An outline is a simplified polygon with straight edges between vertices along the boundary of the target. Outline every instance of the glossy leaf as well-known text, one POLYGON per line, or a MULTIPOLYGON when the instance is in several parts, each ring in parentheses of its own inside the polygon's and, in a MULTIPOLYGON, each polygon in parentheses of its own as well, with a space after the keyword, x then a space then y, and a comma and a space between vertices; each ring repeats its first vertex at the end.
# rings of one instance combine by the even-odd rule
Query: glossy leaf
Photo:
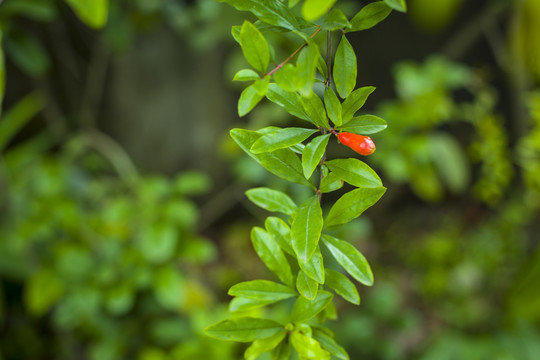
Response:
POLYGON ((250 65, 257 70, 263 73, 265 73, 270 61, 270 52, 267 41, 258 29, 254 25, 245 20, 241 28, 240 37, 240 44, 245 58, 250 65))
POLYGON ((407 10, 407 6, 405 0, 384 0, 385 3, 391 8, 398 11, 402 12, 406 12, 407 10))
POLYGON ((296 256, 292 247, 292 241, 290 229, 288 225, 284 221, 279 218, 275 217, 268 217, 265 222, 265 227, 267 231, 274 239, 283 251, 284 251, 290 255, 296 256))
POLYGON ((108 14, 109 4, 109 0, 65 0, 70 6, 79 18, 88 26, 97 29, 101 28, 106 25, 108 14))
POLYGON ((253 70, 251 69, 243 69, 238 71, 235 75, 233 79, 233 81, 251 81, 260 79, 259 75, 253 70))
POLYGON ((275 103, 284 109, 290 114, 296 117, 301 119, 306 120, 314 124, 309 118, 305 112, 301 101, 301 97, 296 93, 287 91, 281 88, 276 84, 270 84, 266 94, 266 97, 271 101, 275 103))
POLYGON ((299 265, 303 272, 308 276, 314 280, 321 284, 325 284, 325 277, 323 259, 322 255, 318 246, 315 251, 309 260, 309 261, 305 262, 299 261, 299 265))
POLYGON ((302 162, 303 172, 306 179, 309 179, 316 168, 320 162, 324 154, 329 140, 330 134, 319 136, 312 140, 304 149, 302 153, 302 162))
POLYGON ((303 18, 309 22, 313 22, 327 13, 332 7, 335 4, 336 0, 305 0, 302 7, 302 14, 303 18))
POLYGON ((377 133, 386 129, 387 125, 386 121, 376 116, 372 115, 361 115, 363 116, 356 117, 349 121, 345 124, 337 128, 338 129, 343 131, 361 135, 367 135, 377 133))
POLYGON ((345 31, 350 32, 364 30, 368 29, 374 26, 383 20, 391 13, 392 9, 383 1, 378 1, 369 4, 363 7, 350 21, 351 27, 345 31))
POLYGON ((322 348, 320 343, 315 339, 295 330, 290 337, 291 344, 297 352, 302 360, 331 360, 331 354, 327 351, 322 348))
POLYGON ((367 209, 376 203, 385 192, 386 188, 382 187, 375 187, 371 188, 361 188, 353 190, 345 194, 334 204, 325 220, 324 226, 329 227, 344 224, 354 219, 362 214, 367 209))
POLYGON ((300 30, 296 18, 282 2, 271 0, 218 0, 218 1, 227 3, 239 10, 244 11, 249 11, 256 15, 261 21, 290 30, 300 30))
POLYGON ((351 25, 348 20, 344 13, 339 9, 333 8, 330 12, 326 17, 322 25, 321 26, 323 30, 328 31, 333 31, 346 28, 347 29, 351 27, 351 25))
POLYGON ((208 327, 204 331, 207 335, 218 339, 231 341, 244 342, 250 342, 256 340, 270 337, 284 330, 284 326, 270 319, 255 318, 251 317, 242 317, 240 318, 236 318, 224 320, 208 327))
POLYGON ((351 185, 362 188, 367 188, 365 187, 373 188, 382 187, 382 183, 377 173, 362 161, 355 158, 350 158, 348 159, 338 159, 326 161, 325 164, 333 173, 351 185))
POLYGON ((299 259, 301 261, 305 263, 309 260, 317 248, 323 225, 322 210, 317 196, 313 196, 300 205, 297 212, 291 228, 292 234, 292 242, 293 248, 299 259))
POLYGON ((324 102, 328 116, 333 123, 337 126, 342 125, 342 106, 337 96, 331 88, 327 87, 326 86, 324 94, 324 102))
POLYGON ((326 286, 335 291, 335 292, 346 300, 354 304, 359 305, 360 303, 360 297, 356 288, 352 281, 340 272, 330 269, 325 269, 325 277, 326 275, 325 286, 326 286))
POLYGON ((232 296, 236 296, 259 300, 278 301, 297 296, 297 293, 289 287, 278 283, 266 280, 254 280, 236 284, 230 288, 228 294, 232 296))
POLYGON ((313 129, 298 128, 294 127, 287 128, 276 130, 261 137, 252 145, 251 150, 255 154, 274 151, 278 149, 286 148, 297 144, 305 140, 317 131, 313 129))
POLYGON ((268 300, 254 299, 239 297, 234 297, 229 304, 229 312, 238 312, 251 310, 266 306, 267 305, 272 304, 280 300, 268 300))
POLYGON ((299 293, 304 297, 311 300, 315 299, 318 289, 318 283, 314 280, 308 276, 301 270, 299 270, 296 282, 296 287, 299 293))
POLYGON ((284 213, 290 216, 297 208, 297 206, 291 198, 283 192, 264 187, 258 188, 253 188, 246 191, 246 195, 250 201, 262 208, 273 212, 275 211, 284 213))
POLYGON ((339 95, 344 99, 348 97, 348 96, 356 86, 357 70, 357 59, 354 51, 351 45, 345 36, 342 37, 336 51, 333 73, 334 82, 339 95))
POLYGON ((265 94, 268 84, 268 80, 264 79, 259 79, 254 83, 245 88, 242 92, 239 99, 237 108, 239 116, 241 117, 247 114, 264 98, 265 94), (265 88, 264 92, 260 91, 265 88))
POLYGON ((373 274, 369 265, 364 256, 351 244, 345 241, 337 239, 326 234, 322 236, 323 241, 338 263, 354 278, 361 283, 368 286, 373 285, 373 274))
POLYGON ((301 322, 306 321, 312 318, 325 309, 329 305, 333 298, 333 294, 325 291, 320 290, 316 296, 314 300, 310 300, 304 297, 298 297, 293 307, 291 314, 291 321, 297 322, 301 322))
POLYGON ((274 335, 267 338, 256 340, 247 348, 244 354, 245 360, 256 360, 262 353, 271 351, 279 345, 283 340, 287 334, 287 332, 284 328, 283 330, 279 332, 274 335))
POLYGON ((253 227, 251 234, 251 239, 255 250, 261 259, 270 270, 275 273, 282 282, 292 287, 294 286, 294 281, 290 266, 282 251, 275 241, 272 236, 263 229, 258 227, 253 227))
POLYGON ((344 183, 344 182, 340 177, 335 174, 331 173, 328 174, 328 175, 323 178, 320 184, 320 189, 321 193, 328 193, 339 189, 343 187, 344 183))
POLYGON ((325 129, 329 129, 329 124, 326 115, 326 111, 323 104, 322 100, 316 94, 312 93, 310 97, 303 97, 301 100, 303 108, 305 113, 314 124, 325 129))
POLYGON ((320 54, 318 45, 309 39, 308 45, 301 50, 298 56, 296 66, 297 70, 296 87, 302 96, 303 97, 307 97, 312 96, 313 84, 315 78, 316 68, 319 60, 320 54))
POLYGON ((323 328, 317 327, 312 328, 312 334, 313 338, 319 342, 324 349, 328 351, 336 358, 340 360, 350 360, 349 356, 344 348, 337 344, 334 339, 329 333, 324 331, 323 328))
POLYGON ((356 112, 362 108, 366 101, 368 97, 376 88, 369 86, 360 88, 351 93, 349 97, 344 101, 342 105, 343 111, 342 110, 343 124, 344 124, 351 120, 356 112))
POLYGON ((273 77, 276 84, 282 89, 286 91, 293 92, 297 91, 296 90, 297 69, 292 63, 288 63, 284 65, 278 70, 274 73, 273 77))

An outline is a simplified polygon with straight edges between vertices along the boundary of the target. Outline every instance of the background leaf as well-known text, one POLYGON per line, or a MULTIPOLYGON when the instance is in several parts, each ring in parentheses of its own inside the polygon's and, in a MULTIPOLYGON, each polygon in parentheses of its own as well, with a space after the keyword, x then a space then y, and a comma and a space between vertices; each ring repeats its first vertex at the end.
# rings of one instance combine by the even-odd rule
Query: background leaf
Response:
POLYGON ((65 0, 71 7, 77 15, 84 23, 90 27, 97 29, 102 28, 106 24, 108 15, 109 1, 107 0, 65 0))

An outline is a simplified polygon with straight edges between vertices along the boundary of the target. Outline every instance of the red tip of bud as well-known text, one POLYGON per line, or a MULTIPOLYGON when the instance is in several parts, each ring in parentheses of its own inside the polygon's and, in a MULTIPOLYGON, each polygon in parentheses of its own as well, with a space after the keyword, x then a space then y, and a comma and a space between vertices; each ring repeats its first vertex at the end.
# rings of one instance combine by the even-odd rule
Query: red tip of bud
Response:
POLYGON ((370 137, 351 133, 346 132, 342 132, 338 134, 338 138, 342 144, 350 148, 361 155, 367 156, 373 153, 377 149, 373 141, 370 137))

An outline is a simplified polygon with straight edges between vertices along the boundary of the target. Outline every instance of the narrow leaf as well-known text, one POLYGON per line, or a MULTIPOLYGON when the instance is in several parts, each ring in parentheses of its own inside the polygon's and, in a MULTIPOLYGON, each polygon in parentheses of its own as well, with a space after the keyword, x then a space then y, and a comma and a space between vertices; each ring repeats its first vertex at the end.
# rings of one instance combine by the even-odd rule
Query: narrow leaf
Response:
POLYGON ((402 12, 406 12, 407 10, 407 6, 405 0, 384 0, 387 5, 391 8, 398 11, 402 12))
POLYGON ((275 103, 284 109, 290 114, 296 117, 301 119, 306 120, 314 124, 305 113, 301 100, 301 97, 296 93, 287 91, 281 88, 275 83, 270 84, 266 94, 266 97, 271 101, 275 103))
POLYGON ((274 239, 283 251, 294 257, 296 256, 292 247, 292 241, 290 229, 288 225, 284 221, 279 218, 275 217, 268 217, 265 222, 265 227, 268 232, 274 239))
POLYGON ((342 106, 337 96, 334 92, 330 87, 326 87, 324 95, 324 102, 328 116, 333 123, 337 126, 342 125, 342 106))
POLYGON ((270 61, 270 52, 267 41, 258 29, 251 23, 247 21, 244 21, 240 33, 240 43, 244 56, 249 64, 258 71, 265 73, 270 61))
POLYGON ((322 348, 320 343, 315 339, 297 331, 296 331, 291 334, 290 339, 292 345, 299 355, 301 360, 331 360, 331 354, 327 351, 322 348))
POLYGON ((330 128, 326 115, 326 111, 323 104, 322 100, 316 94, 312 93, 310 97, 303 97, 301 100, 303 107, 305 113, 314 124, 322 128, 326 129, 330 128))
POLYGON ((344 275, 339 272, 335 271, 331 269, 325 269, 325 273, 326 277, 325 286, 326 286, 335 291, 335 292, 346 300, 354 304, 359 305, 360 303, 360 297, 356 288, 354 284, 344 275))
POLYGON ((295 17, 286 6, 282 2, 273 0, 217 0, 219 1, 227 3, 241 11, 249 11, 255 15, 262 21, 272 25, 278 26, 293 31, 299 31, 301 30, 295 17))
POLYGON ((362 214, 367 209, 376 203, 385 192, 386 188, 382 187, 375 187, 373 188, 361 188, 353 190, 345 194, 334 204, 325 220, 324 225, 325 227, 329 227, 344 224, 354 219, 362 214))
POLYGON ((311 96, 313 85, 315 78, 317 64, 319 60, 320 54, 318 45, 310 39, 307 46, 299 53, 296 65, 297 73, 296 86, 302 97, 307 97, 311 96))
POLYGON ((289 287, 275 282, 264 280, 254 280, 236 284, 230 288, 228 294, 232 296, 236 296, 259 300, 278 301, 297 296, 297 293, 289 287))
POLYGON ((109 0, 65 0, 70 6, 78 17, 88 26, 97 29, 101 28, 106 25, 108 14, 109 4, 109 0))
POLYGON ((309 22, 313 22, 327 13, 330 9, 335 4, 336 0, 305 0, 302 7, 302 15, 305 20, 309 22))
POLYGON ((233 81, 251 81, 260 79, 259 75, 253 70, 251 69, 243 69, 238 71, 235 75, 233 79, 233 81))
POLYGON ((292 232, 292 242, 293 248, 300 260, 305 263, 309 260, 317 248, 323 225, 322 211, 317 196, 313 196, 302 203, 297 212, 291 228, 292 232))
MULTIPOLYGON (((261 94, 261 84, 254 83, 245 88, 242 92, 239 99, 238 104, 238 113, 240 117, 241 117, 247 114, 264 98, 265 94, 261 94)), ((263 82, 265 81, 260 79, 256 82, 263 82)))
POLYGON ((338 159, 326 161, 325 164, 333 173, 348 183, 354 186, 364 188, 368 187, 371 188, 377 188, 382 186, 382 183, 378 175, 366 164, 360 160, 355 158, 350 158, 348 159, 338 159))
POLYGON ((251 310, 266 306, 267 305, 272 304, 280 300, 268 300, 254 299, 239 297, 234 297, 229 304, 229 312, 239 312, 251 310))
POLYGON ((323 235, 322 237, 323 241, 338 263, 354 278, 361 283, 368 286, 373 285, 373 274, 369 265, 364 256, 351 244, 328 235, 323 235))
POLYGON ((347 18, 343 12, 339 9, 333 8, 330 12, 326 17, 322 25, 321 26, 323 30, 328 31, 334 31, 339 29, 350 28, 351 26, 347 18))
POLYGON ((308 276, 301 270, 300 270, 298 274, 296 283, 296 287, 299 293, 304 297, 310 300, 315 299, 318 289, 318 283, 314 280, 308 276))
POLYGON ((374 26, 386 18, 392 11, 390 7, 383 1, 376 1, 378 2, 371 3, 365 6, 350 20, 351 27, 345 31, 347 32, 359 31, 368 29, 374 26))
POLYGON ((297 208, 297 206, 291 198, 283 192, 264 187, 258 188, 253 188, 246 191, 246 195, 250 201, 262 208, 273 212, 275 211, 284 213, 290 216, 297 208))
POLYGON ((330 134, 326 134, 315 138, 305 147, 302 153, 302 162, 303 172, 306 179, 309 179, 316 168, 320 162, 324 154, 329 140, 330 134))
POLYGON ((322 255, 318 246, 315 251, 309 260, 309 261, 305 262, 299 261, 299 265, 303 272, 308 276, 314 280, 321 284, 325 284, 325 277, 323 259, 322 255))
POLYGON ((368 97, 376 88, 369 86, 360 88, 351 93, 349 97, 344 101, 342 105, 343 109, 342 115, 344 124, 351 120, 356 112, 362 108, 366 101, 368 97))
POLYGON ((251 150, 254 154, 265 152, 270 152, 278 149, 285 148, 295 145, 303 141, 316 132, 318 130, 292 127, 280 129, 263 136, 256 141, 251 148, 251 150))
POLYGON ((344 183, 344 182, 340 177, 335 174, 331 173, 328 174, 328 175, 323 178, 320 185, 320 189, 321 193, 328 193, 339 189, 343 187, 344 183))
POLYGON ((350 360, 349 356, 343 347, 342 347, 336 343, 333 337, 319 327, 313 327, 312 332, 313 338, 317 340, 325 350, 329 351, 333 356, 340 360, 350 360))
POLYGON ((290 360, 291 354, 291 347, 289 342, 287 341, 282 341, 276 348, 272 350, 270 354, 271 358, 271 360, 290 360))
POLYGON ((337 127, 337 129, 356 134, 363 135, 367 135, 377 133, 386 129, 387 125, 386 121, 376 116, 372 115, 361 115, 363 116, 355 117, 349 121, 345 124, 341 126, 337 127))
POLYGON ((291 314, 291 321, 300 322, 306 321, 312 318, 325 309, 331 302, 333 298, 333 294, 325 291, 320 290, 316 296, 314 300, 310 300, 304 297, 298 297, 293 307, 291 314))
POLYGON ((282 251, 273 238, 264 229, 257 227, 252 228, 251 237, 255 250, 261 259, 270 270, 275 273, 282 282, 292 287, 294 283, 293 277, 290 266, 282 251))
POLYGON ((285 328, 281 324, 269 319, 246 317, 238 318, 224 320, 208 327, 204 331, 207 335, 218 339, 241 342, 248 342, 269 337, 281 332, 285 328))
POLYGON ((334 80, 338 93, 343 99, 347 98, 356 85, 357 71, 357 59, 354 51, 351 45, 345 36, 342 36, 341 40, 336 51, 333 73, 334 80))
POLYGON ((270 337, 262 339, 256 340, 247 348, 244 354, 245 360, 256 360, 262 353, 271 351, 279 345, 283 340, 287 334, 287 332, 284 328, 283 330, 270 337))

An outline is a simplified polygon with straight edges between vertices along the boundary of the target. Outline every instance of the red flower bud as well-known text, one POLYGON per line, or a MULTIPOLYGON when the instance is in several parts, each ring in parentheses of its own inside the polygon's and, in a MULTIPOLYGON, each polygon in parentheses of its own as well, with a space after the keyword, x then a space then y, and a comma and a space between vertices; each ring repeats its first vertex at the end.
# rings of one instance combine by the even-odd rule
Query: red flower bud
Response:
POLYGON ((373 141, 370 137, 346 132, 342 132, 337 135, 340 142, 346 146, 350 148, 361 155, 367 156, 373 153, 376 149, 375 145, 373 141))

